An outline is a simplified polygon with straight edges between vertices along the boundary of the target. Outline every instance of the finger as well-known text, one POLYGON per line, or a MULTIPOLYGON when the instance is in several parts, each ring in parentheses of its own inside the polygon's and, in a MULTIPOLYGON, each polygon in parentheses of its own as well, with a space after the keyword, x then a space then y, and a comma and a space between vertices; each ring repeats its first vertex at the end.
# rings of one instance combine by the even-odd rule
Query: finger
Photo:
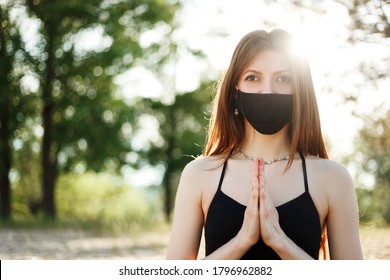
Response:
POLYGON ((271 222, 275 223, 274 219, 278 220, 277 212, 275 206, 271 197, 269 193, 268 187, 265 180, 264 175, 261 180, 259 195, 260 206, 259 211, 260 215, 260 219, 266 219, 271 218, 271 222))
POLYGON ((262 190, 266 191, 268 190, 267 185, 267 183, 265 173, 265 165, 264 160, 261 160, 259 168, 260 176, 259 175, 260 179, 260 188, 262 192, 262 190))
POLYGON ((264 218, 269 215, 271 210, 274 206, 271 198, 269 194, 267 185, 265 177, 264 166, 264 161, 260 159, 259 166, 259 174, 260 172, 259 181, 259 202, 260 206, 259 210, 260 214, 260 218, 262 215, 263 217, 264 218))
POLYGON ((253 169, 252 173, 253 177, 254 177, 258 178, 260 175, 260 160, 256 158, 253 161, 253 169))
POLYGON ((252 176, 252 180, 251 182, 252 184, 252 188, 259 188, 260 182, 260 161, 258 159, 254 159, 253 164, 252 176))
POLYGON ((262 159, 259 159, 259 175, 263 174, 264 170, 264 164, 265 166, 264 159, 260 158, 262 159))
POLYGON ((251 192, 250 199, 247 205, 256 211, 258 210, 258 204, 260 192, 259 170, 259 161, 256 159, 255 158, 253 165, 253 171, 251 183, 251 192))
POLYGON ((260 203, 267 207, 270 205, 271 201, 270 194, 269 196, 268 186, 267 186, 265 177, 264 174, 264 172, 260 178, 259 193, 259 199, 260 203))
POLYGON ((264 163, 264 161, 263 159, 259 159, 258 165, 259 183, 259 199, 260 197, 261 196, 266 182, 265 181, 264 163))

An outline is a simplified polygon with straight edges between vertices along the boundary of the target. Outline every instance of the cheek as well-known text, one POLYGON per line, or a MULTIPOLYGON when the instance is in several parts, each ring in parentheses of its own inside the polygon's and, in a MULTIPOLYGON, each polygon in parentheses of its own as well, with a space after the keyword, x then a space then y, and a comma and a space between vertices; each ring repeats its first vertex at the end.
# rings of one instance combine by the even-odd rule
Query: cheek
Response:
POLYGON ((291 83, 275 83, 274 88, 275 93, 286 94, 292 94, 293 90, 293 87, 291 83))
POLYGON ((245 133, 248 135, 246 136, 251 135, 254 137, 255 136, 257 131, 254 128, 246 119, 244 116, 244 125, 245 133))
POLYGON ((242 92, 253 93, 260 93, 262 89, 262 83, 259 81, 241 81, 238 83, 238 87, 242 92))

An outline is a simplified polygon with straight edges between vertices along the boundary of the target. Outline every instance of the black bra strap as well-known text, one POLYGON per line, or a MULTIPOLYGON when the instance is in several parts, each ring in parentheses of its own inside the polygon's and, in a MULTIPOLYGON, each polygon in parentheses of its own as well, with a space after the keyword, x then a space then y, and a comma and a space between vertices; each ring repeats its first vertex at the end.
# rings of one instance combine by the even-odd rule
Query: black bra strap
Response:
POLYGON ((302 160, 303 173, 304 177, 305 192, 308 192, 309 191, 308 186, 307 172, 306 169, 306 163, 304 155, 303 156, 302 152, 299 152, 300 156, 302 160))
POLYGON ((228 158, 224 161, 226 162, 224 163, 220 178, 218 186, 218 190, 222 189, 221 188, 224 177, 227 164, 228 158))

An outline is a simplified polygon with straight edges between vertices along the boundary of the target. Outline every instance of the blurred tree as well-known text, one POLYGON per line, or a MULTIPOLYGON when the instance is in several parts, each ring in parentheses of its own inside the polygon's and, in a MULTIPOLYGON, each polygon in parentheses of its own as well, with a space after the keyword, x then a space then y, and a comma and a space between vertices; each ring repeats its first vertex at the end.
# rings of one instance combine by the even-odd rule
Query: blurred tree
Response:
MULTIPOLYGON (((390 47, 390 4, 389 0, 357 0, 341 1, 337 0, 338 3, 345 7, 350 17, 350 23, 348 27, 350 31, 349 42, 356 47, 360 45, 367 49, 373 49, 373 56, 360 62, 357 70, 366 78, 358 81, 357 88, 361 88, 365 84, 370 84, 374 87, 378 87, 381 81, 388 79, 390 60, 390 56, 384 52, 382 57, 374 56, 375 48, 374 50, 375 45, 381 45, 390 47)), ((345 95, 345 102, 359 102, 359 93, 349 93, 345 95)))
POLYGON ((177 94, 171 104, 167 104, 160 100, 156 101, 152 99, 142 98, 137 105, 139 112, 155 117, 158 121, 159 125, 159 135, 162 137, 150 143, 150 148, 145 151, 139 151, 140 155, 144 158, 146 164, 163 166, 164 170, 164 174, 162 180, 164 204, 164 212, 167 222, 170 218, 174 204, 174 199, 179 181, 180 173, 186 164, 202 153, 206 135, 206 129, 208 122, 207 116, 211 111, 212 91, 212 82, 205 82, 195 91, 182 94, 177 94))
POLYGON ((389 0, 360 0, 340 1, 336 1, 343 5, 347 9, 351 19, 351 41, 370 41, 372 40, 377 41, 377 37, 388 38, 390 37, 390 19, 389 0))
MULTIPOLYGON (((146 57, 155 68, 164 61, 167 45, 160 46, 153 44, 146 48, 141 45, 140 40, 142 33, 163 26, 169 26, 178 6, 175 2, 167 3, 159 0, 139 1, 116 1, 94 0, 86 2, 74 0, 65 1, 55 0, 48 1, 26 0, 25 4, 30 18, 39 23, 38 41, 31 56, 35 62, 35 72, 39 81, 42 111, 41 119, 43 131, 42 144, 42 207, 46 216, 54 218, 56 214, 54 197, 56 178, 60 172, 75 171, 81 173, 88 169, 100 170, 104 168, 117 168, 126 162, 126 152, 130 151, 130 139, 124 135, 124 127, 130 127, 135 120, 131 109, 122 99, 114 87, 113 80, 115 76, 139 63, 146 57)), ((19 4, 24 5, 22 0, 19 4)))
POLYGON ((9 174, 11 167, 11 143, 13 136, 13 132, 10 126, 11 120, 11 92, 15 92, 13 82, 13 78, 12 73, 16 50, 15 47, 15 40, 19 40, 19 37, 14 28, 12 27, 5 7, 0 6, 0 23, 1 27, 0 32, 0 88, 2 92, 0 95, 0 130, 0 201, 0 215, 2 219, 9 219, 11 214, 10 200, 11 198, 10 182, 8 174, 9 174))
POLYGON ((378 213, 378 216, 388 224, 390 224, 390 206, 389 202, 390 196, 390 110, 388 110, 381 118, 373 119, 372 116, 367 116, 365 120, 363 128, 359 132, 356 144, 356 150, 359 154, 355 158, 359 168, 358 172, 362 177, 369 173, 373 179, 368 187, 361 183, 361 184, 364 189, 368 189, 369 191, 364 192, 365 197, 361 197, 361 200, 365 199, 366 207, 368 209, 374 213, 378 213))
MULTIPOLYGON (((348 20, 339 19, 340 28, 345 28, 349 34, 344 48, 349 48, 353 51, 358 49, 362 51, 356 57, 357 66, 352 69, 344 75, 340 80, 341 84, 346 80, 356 88, 356 90, 350 90, 352 86, 348 86, 348 91, 341 92, 342 88, 337 82, 335 87, 330 83, 324 90, 330 92, 335 92, 343 94, 344 103, 351 103, 355 105, 360 102, 361 98, 359 90, 370 85, 377 88, 381 81, 388 79, 390 61, 390 57, 387 51, 380 50, 378 55, 378 45, 390 47, 390 0, 324 0, 320 1, 316 0, 298 0, 288 1, 280 0, 276 2, 282 3, 295 10, 302 11, 302 15, 308 11, 315 13, 319 16, 329 13, 329 9, 345 10, 348 20), (354 78, 348 79, 344 78, 352 75, 354 78), (367 55, 369 49, 371 49, 371 55, 367 55), (359 78, 356 78, 357 74, 359 78)), ((327 75, 331 76, 332 72, 327 75)))
POLYGON ((23 137, 22 131, 25 126, 27 119, 33 117, 33 112, 37 109, 36 97, 25 86, 22 80, 29 76, 30 67, 27 54, 18 29, 14 21, 8 16, 13 5, 5 3, 0 6, 0 88, 1 92, 0 97, 0 192, 0 217, 3 219, 11 219, 11 190, 10 173, 12 166, 13 151, 14 147, 21 148, 23 145, 20 139, 23 137))
MULTIPOLYGON (((363 115, 358 112, 354 114, 363 121, 363 126, 357 136, 355 147, 355 152, 359 156, 353 156, 353 160, 357 166, 358 172, 358 184, 362 189, 358 191, 359 204, 364 212, 362 220, 381 220, 390 225, 390 148, 390 110, 385 108, 385 100, 384 103, 367 115, 363 115), (359 179, 360 177, 364 178, 368 174, 373 179, 369 187, 365 186, 365 179, 359 179)), ((345 6, 351 19, 350 30, 350 42, 354 45, 362 45, 367 48, 371 48, 376 45, 380 45, 390 47, 390 4, 388 0, 357 0, 353 1, 336 1, 345 6)), ((361 85, 368 84, 372 85, 378 92, 381 82, 389 81, 390 63, 390 56, 383 51, 383 56, 376 60, 373 58, 360 62, 358 71, 363 75, 364 79, 360 81, 361 85)), ((351 93, 345 96, 346 102, 359 102, 359 92, 351 93)))
MULTIPOLYGON (((356 67, 351 69, 351 73, 347 73, 340 78, 341 84, 348 80, 348 92, 343 92, 343 105, 351 104, 354 108, 353 114, 362 121, 363 126, 357 135, 354 154, 346 156, 345 161, 355 166, 357 170, 357 186, 364 187, 358 191, 359 204, 365 213, 362 220, 376 219, 378 216, 390 224, 390 207, 388 201, 390 197, 390 182, 389 178, 390 170, 390 133, 390 113, 385 101, 370 113, 361 113, 358 105, 362 102, 363 92, 369 89, 371 98, 376 99, 376 94, 381 90, 381 86, 389 83, 390 63, 390 4, 389 0, 324 0, 319 3, 336 3, 345 10, 349 18, 347 26, 349 34, 347 44, 349 48, 363 50, 360 57, 356 57, 356 67), (364 186, 367 178, 372 178, 371 183, 368 189, 364 186), (353 83, 355 90, 350 90, 353 83), (345 78, 350 75, 350 79, 345 78), (370 54, 367 50, 371 50, 370 54)), ((326 12, 327 5, 319 5, 315 0, 299 1, 293 0, 294 5, 301 8, 314 10, 320 14, 326 12)), ((338 83, 334 89, 332 83, 327 90, 340 93, 342 89, 338 83)))

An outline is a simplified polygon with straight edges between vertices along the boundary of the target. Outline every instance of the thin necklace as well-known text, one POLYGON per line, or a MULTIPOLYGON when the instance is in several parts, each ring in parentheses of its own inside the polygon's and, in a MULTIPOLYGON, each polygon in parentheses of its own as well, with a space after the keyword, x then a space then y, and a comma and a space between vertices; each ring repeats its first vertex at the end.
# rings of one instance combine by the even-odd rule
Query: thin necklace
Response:
MULTIPOLYGON (((269 165, 276 162, 287 160, 291 157, 288 156, 284 156, 286 157, 276 158, 275 159, 268 161, 264 161, 265 166, 266 165, 269 165)), ((238 151, 241 155, 241 157, 242 155, 245 159, 252 160, 253 162, 254 158, 249 156, 244 153, 243 153, 239 148, 238 151)))

